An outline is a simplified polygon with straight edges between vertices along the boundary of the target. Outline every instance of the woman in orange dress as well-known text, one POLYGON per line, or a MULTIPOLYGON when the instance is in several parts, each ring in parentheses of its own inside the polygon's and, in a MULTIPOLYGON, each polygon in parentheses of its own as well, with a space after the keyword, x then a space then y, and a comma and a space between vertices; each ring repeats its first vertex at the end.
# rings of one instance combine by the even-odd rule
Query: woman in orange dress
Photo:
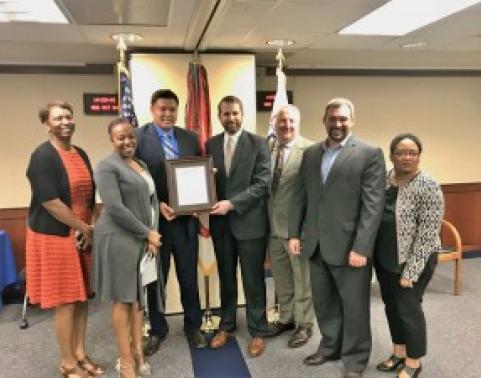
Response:
POLYGON ((85 349, 85 334, 87 321, 89 289, 90 285, 88 279, 92 263, 90 248, 93 233, 92 218, 94 207, 94 187, 90 162, 85 152, 70 142, 75 129, 72 106, 62 101, 56 101, 46 105, 39 113, 40 122, 46 126, 49 136, 49 140, 39 145, 32 154, 26 173, 31 186, 32 195, 28 218, 26 250, 27 293, 31 303, 39 304, 42 309, 55 308, 55 329, 61 356, 59 368, 62 376, 73 378, 103 375, 103 369, 88 358, 85 349))

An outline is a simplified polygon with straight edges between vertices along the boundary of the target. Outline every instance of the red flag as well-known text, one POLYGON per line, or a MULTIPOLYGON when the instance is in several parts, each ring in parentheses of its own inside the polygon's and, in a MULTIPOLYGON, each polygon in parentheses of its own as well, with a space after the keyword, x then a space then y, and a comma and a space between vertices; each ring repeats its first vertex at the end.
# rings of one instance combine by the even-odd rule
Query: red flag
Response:
MULTIPOLYGON (((201 149, 203 154, 205 153, 204 149, 205 143, 211 136, 212 132, 209 92, 206 68, 201 63, 189 63, 189 67, 187 81, 188 91, 185 116, 185 124, 187 129, 196 132, 199 136, 201 149)), ((209 230, 209 217, 208 213, 199 213, 199 220, 200 225, 199 232, 199 258, 198 263, 204 276, 210 276, 216 270, 216 262, 209 230)))
POLYGON ((200 144, 202 152, 204 153, 204 144, 211 136, 212 131, 209 92, 207 74, 205 67, 199 63, 189 63, 189 67, 187 80, 188 90, 188 96, 186 105, 185 120, 186 129, 196 132, 199 136, 200 144))

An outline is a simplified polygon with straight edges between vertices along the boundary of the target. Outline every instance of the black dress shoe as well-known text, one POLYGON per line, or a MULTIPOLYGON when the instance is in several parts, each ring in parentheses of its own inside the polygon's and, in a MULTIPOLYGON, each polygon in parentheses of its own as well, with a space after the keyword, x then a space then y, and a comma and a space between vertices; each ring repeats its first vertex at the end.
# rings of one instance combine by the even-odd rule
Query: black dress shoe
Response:
POLYGON ((160 335, 152 334, 147 337, 146 341, 143 346, 143 352, 144 356, 150 356, 154 354, 159 350, 161 343, 165 340, 167 335, 160 335))
POLYGON ((400 373, 396 376, 399 377, 400 377, 401 372, 404 371, 410 378, 414 378, 418 377, 421 371, 422 371, 422 367, 420 363, 419 367, 415 368, 410 367, 405 365, 399 372, 400 373))
POLYGON ((204 336, 200 330, 196 330, 186 335, 187 339, 189 343, 192 347, 197 349, 206 348, 208 344, 204 336))
POLYGON ((315 353, 306 357, 303 361, 305 365, 312 366, 321 365, 331 360, 333 360, 323 356, 319 351, 315 353))
POLYGON ((288 341, 288 347, 293 348, 297 348, 302 346, 306 344, 311 336, 312 336, 312 327, 308 326, 298 326, 288 341))
POLYGON ((274 323, 270 323, 268 327, 268 331, 263 334, 263 337, 267 338, 276 337, 287 331, 295 329, 295 323, 291 322, 286 324, 280 322, 276 322, 274 323))
POLYGON ((387 361, 384 361, 380 363, 376 366, 376 369, 383 372, 393 372, 403 367, 405 360, 405 358, 399 357, 394 354, 392 354, 387 361))

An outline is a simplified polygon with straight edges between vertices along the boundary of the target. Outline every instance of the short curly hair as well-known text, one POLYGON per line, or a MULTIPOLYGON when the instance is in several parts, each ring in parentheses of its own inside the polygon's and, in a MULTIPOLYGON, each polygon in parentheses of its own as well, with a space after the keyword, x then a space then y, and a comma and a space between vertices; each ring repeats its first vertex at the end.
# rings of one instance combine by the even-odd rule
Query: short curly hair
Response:
POLYGON ((42 124, 45 124, 48 120, 50 114, 50 110, 54 107, 59 107, 68 110, 73 116, 73 109, 72 105, 62 100, 55 100, 48 103, 43 107, 39 110, 38 115, 40 120, 42 124))

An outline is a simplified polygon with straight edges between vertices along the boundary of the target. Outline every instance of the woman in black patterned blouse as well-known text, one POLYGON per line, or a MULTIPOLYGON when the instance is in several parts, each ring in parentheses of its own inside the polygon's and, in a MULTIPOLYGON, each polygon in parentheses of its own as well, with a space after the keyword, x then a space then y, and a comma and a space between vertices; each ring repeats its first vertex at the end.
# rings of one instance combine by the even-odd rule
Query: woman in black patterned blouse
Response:
POLYGON ((374 263, 380 286, 393 345, 393 355, 376 366, 379 371, 393 372, 399 370, 398 377, 402 378, 417 377, 422 369, 420 358, 426 354, 426 325, 422 305, 422 297, 437 264, 437 252, 440 248, 439 234, 444 211, 443 195, 438 184, 431 178, 419 170, 420 155, 422 151, 422 144, 416 136, 411 134, 403 134, 395 137, 390 144, 390 157, 394 168, 388 175, 384 211, 376 242, 374 254, 374 263))

